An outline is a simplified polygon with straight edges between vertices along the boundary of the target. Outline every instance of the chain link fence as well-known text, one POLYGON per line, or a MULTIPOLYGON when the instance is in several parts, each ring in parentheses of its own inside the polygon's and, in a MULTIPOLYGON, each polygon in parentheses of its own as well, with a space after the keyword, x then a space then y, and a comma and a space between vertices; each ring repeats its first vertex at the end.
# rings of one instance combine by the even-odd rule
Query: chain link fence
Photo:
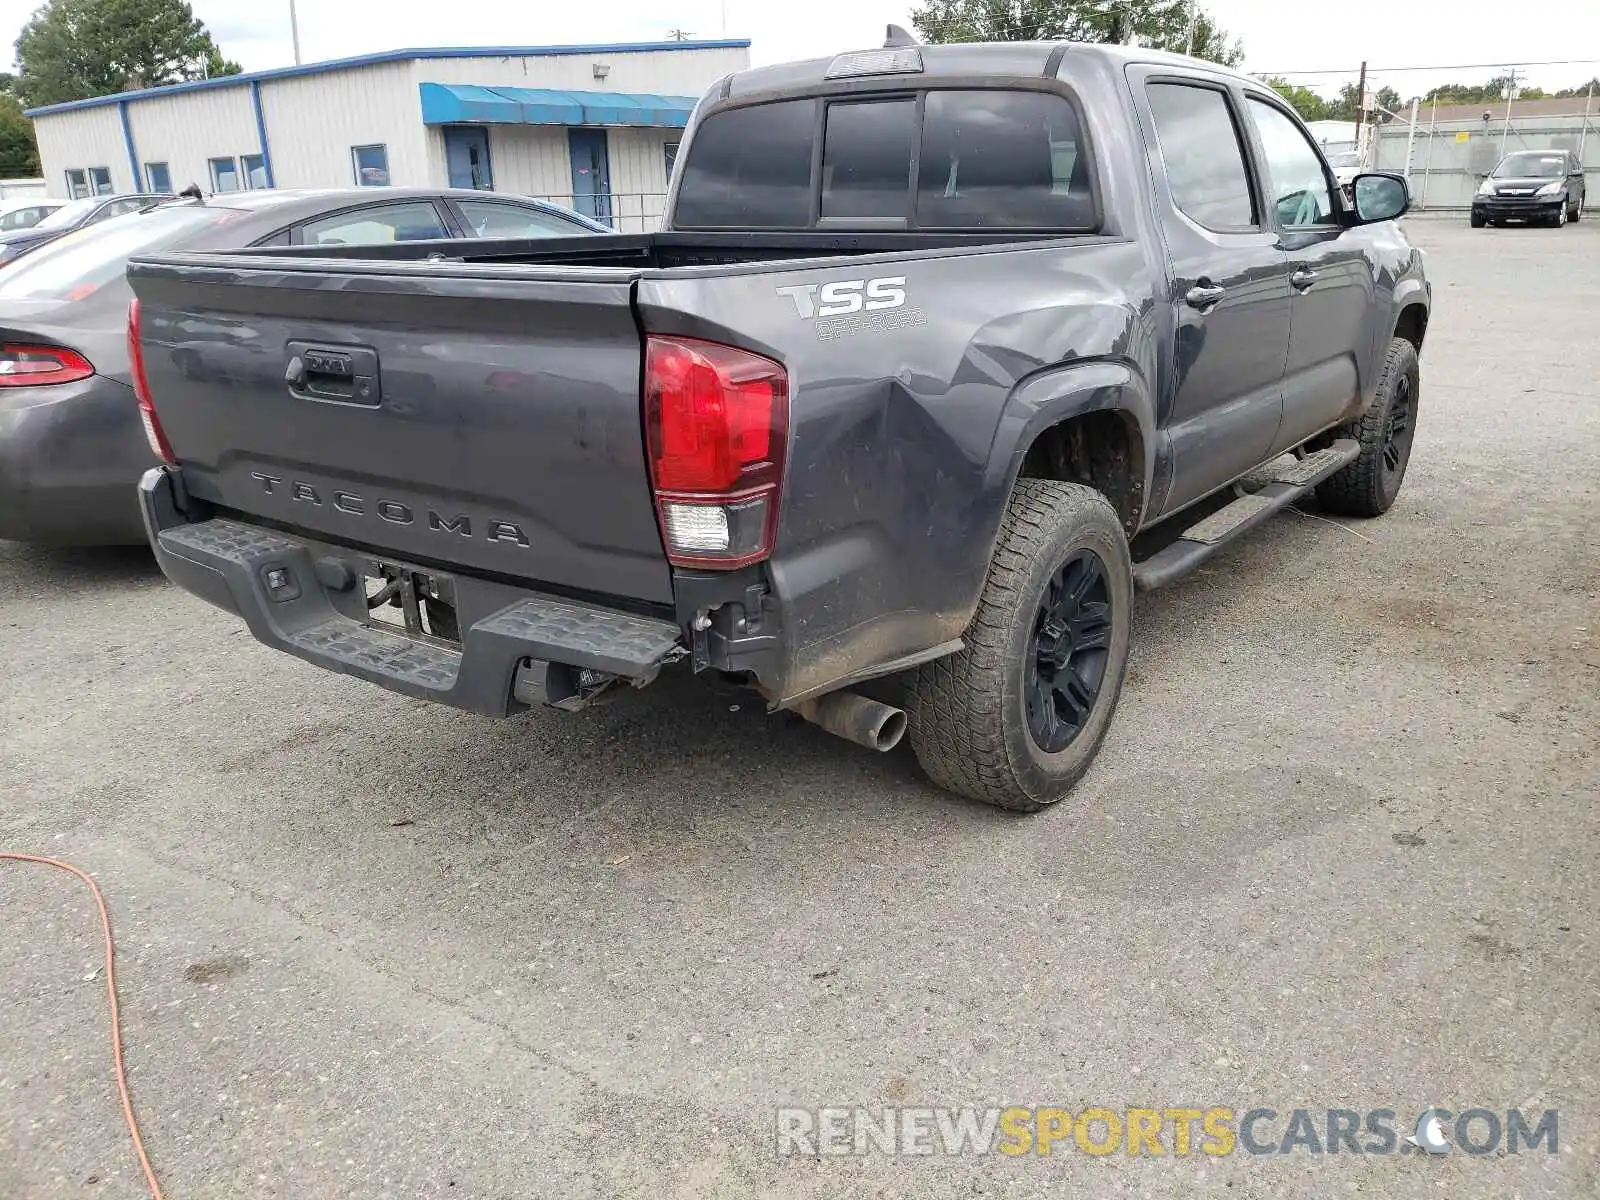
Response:
POLYGON ((1588 97, 1574 99, 1529 101, 1507 119, 1504 106, 1420 106, 1413 126, 1408 114, 1379 128, 1369 150, 1372 169, 1405 173, 1410 179, 1414 203, 1418 209, 1468 209, 1480 184, 1505 154, 1522 150, 1567 150, 1577 154, 1585 172, 1590 196, 1600 184, 1600 108, 1587 110, 1588 97))

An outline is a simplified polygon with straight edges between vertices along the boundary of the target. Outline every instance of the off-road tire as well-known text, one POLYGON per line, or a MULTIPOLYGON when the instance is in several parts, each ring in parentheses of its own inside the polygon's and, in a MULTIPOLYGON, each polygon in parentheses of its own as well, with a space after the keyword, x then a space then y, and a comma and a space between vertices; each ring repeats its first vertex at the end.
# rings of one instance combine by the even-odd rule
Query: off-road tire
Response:
POLYGON ((1398 337, 1391 339, 1385 357, 1375 399, 1365 414, 1333 434, 1338 438, 1355 438, 1362 448, 1358 457, 1315 489, 1319 505, 1331 513, 1360 517, 1375 517, 1387 512, 1397 498, 1408 466, 1417 417, 1420 388, 1420 369, 1416 349, 1410 341, 1398 337), (1409 424, 1398 469, 1391 469, 1384 458, 1391 442, 1391 426, 1402 396, 1409 424))
POLYGON ((1121 692, 1128 654, 1133 587, 1127 540, 1115 511, 1101 494, 1086 486, 1050 480, 1020 479, 1008 505, 977 611, 964 636, 965 649, 916 669, 906 688, 911 743, 921 766, 935 784, 957 794, 1017 812, 1036 812, 1063 798, 1091 765, 1112 719, 1121 692), (1029 731, 1026 694, 1036 625, 1048 585, 1071 558, 1090 550, 1103 566, 1111 625, 1103 674, 1092 705, 1075 738, 1059 753, 1045 754, 1029 731))

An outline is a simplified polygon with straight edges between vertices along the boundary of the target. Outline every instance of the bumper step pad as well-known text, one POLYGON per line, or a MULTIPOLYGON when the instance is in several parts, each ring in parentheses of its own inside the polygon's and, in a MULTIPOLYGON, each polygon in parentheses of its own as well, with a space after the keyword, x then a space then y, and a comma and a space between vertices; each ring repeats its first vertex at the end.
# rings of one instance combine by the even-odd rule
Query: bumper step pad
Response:
POLYGON ((535 656, 636 678, 655 670, 672 652, 681 635, 676 624, 612 610, 598 609, 549 598, 528 599, 482 620, 474 628, 559 651, 559 655, 535 656))
POLYGON ((415 687, 436 691, 448 691, 456 682, 462 655, 449 649, 363 625, 342 617, 336 617, 321 624, 288 635, 287 640, 302 652, 302 656, 318 661, 327 660, 410 683, 415 687))

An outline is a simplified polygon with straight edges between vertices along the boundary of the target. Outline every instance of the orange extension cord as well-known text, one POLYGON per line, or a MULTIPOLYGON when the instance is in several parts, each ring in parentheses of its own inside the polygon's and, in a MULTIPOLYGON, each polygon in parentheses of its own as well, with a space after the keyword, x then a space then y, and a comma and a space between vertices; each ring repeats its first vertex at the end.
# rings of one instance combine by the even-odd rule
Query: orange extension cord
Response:
POLYGON ((0 859, 39 864, 59 869, 75 875, 89 887, 97 906, 104 937, 105 966, 111 1021, 111 1034, 116 1080, 127 1125, 150 1192, 154 1200, 164 1200, 164 1195, 145 1150, 131 1100, 124 1066, 119 1006, 114 963, 115 950, 108 909, 98 885, 85 871, 69 863, 46 857, 23 853, 0 852, 0 859))

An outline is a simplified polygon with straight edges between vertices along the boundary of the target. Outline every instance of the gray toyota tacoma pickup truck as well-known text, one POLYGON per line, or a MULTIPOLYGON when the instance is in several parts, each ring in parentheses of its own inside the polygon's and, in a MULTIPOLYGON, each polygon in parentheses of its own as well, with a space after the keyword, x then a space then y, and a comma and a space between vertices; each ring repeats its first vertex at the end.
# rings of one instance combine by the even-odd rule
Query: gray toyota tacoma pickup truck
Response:
POLYGON ((1309 491, 1328 512, 1376 517, 1395 501, 1412 447, 1431 294, 1419 258, 1395 222, 1409 202, 1402 178, 1365 174, 1345 193, 1290 108, 1260 82, 1181 56, 1074 44, 917 45, 894 30, 885 48, 741 72, 712 87, 686 131, 660 234, 601 238, 173 254, 132 263, 136 395, 161 466, 140 482, 143 513, 162 569, 183 588, 242 616, 263 643, 412 696, 499 716, 542 704, 574 711, 673 665, 737 683, 867 747, 890 748, 903 733, 938 786, 1014 810, 1036 810, 1063 797, 1097 754, 1123 687, 1134 587, 1160 587, 1309 491))

